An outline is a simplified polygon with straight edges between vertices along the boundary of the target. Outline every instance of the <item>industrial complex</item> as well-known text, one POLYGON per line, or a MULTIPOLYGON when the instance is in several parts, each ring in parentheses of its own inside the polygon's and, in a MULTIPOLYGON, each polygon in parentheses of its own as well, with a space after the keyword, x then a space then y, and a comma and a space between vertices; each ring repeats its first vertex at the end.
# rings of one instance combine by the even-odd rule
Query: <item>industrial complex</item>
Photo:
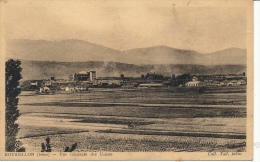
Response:
POLYGON ((245 86, 247 83, 247 79, 245 73, 240 74, 220 75, 199 75, 183 74, 175 76, 173 73, 172 76, 164 76, 161 74, 152 73, 148 73, 139 77, 125 77, 123 73, 118 77, 98 77, 96 71, 80 71, 82 72, 75 73, 71 75, 68 80, 58 79, 54 77, 50 77, 50 79, 36 80, 28 80, 23 82, 20 86, 22 90, 36 90, 40 92, 44 92, 52 90, 61 90, 66 92, 70 92, 85 91, 89 88, 144 88, 177 87, 199 87, 222 86, 245 86))

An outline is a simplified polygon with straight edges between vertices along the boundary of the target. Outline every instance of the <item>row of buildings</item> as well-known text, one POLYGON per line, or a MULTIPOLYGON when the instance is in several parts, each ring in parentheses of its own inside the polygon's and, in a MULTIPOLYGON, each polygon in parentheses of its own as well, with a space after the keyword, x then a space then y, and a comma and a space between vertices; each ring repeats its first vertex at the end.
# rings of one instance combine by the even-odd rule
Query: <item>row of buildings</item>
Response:
POLYGON ((192 80, 185 83, 184 86, 189 87, 194 87, 211 86, 243 86, 247 84, 246 79, 234 78, 230 79, 232 80, 226 79, 221 81, 215 80, 208 80, 200 81, 195 77, 193 78, 192 79, 192 80))
POLYGON ((51 77, 51 79, 43 80, 34 80, 30 81, 29 86, 27 83, 27 90, 37 89, 40 87, 45 87, 54 88, 58 90, 70 91, 85 90, 89 87, 98 88, 112 88, 121 87, 125 88, 138 87, 142 88, 143 87, 192 87, 213 86, 243 86, 247 84, 247 80, 245 74, 246 73, 235 75, 195 75, 193 76, 189 74, 184 74, 176 76, 174 74, 170 77, 165 77, 160 74, 151 73, 153 74, 148 73, 139 77, 125 77, 123 74, 119 77, 97 77, 96 71, 91 71, 87 72, 83 71, 82 72, 76 73, 70 76, 70 80, 58 79, 51 77))

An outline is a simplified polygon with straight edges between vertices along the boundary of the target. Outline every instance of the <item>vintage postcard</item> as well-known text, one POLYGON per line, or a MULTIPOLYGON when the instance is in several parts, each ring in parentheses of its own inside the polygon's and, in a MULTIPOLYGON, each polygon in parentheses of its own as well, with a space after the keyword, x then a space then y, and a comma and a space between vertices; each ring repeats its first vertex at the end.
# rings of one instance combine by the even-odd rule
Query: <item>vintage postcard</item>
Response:
POLYGON ((0 160, 178 160, 252 160, 253 156, 253 17, 253 0, 245 0, 117 0, 1 0, 1 63, 0 156, 0 160))

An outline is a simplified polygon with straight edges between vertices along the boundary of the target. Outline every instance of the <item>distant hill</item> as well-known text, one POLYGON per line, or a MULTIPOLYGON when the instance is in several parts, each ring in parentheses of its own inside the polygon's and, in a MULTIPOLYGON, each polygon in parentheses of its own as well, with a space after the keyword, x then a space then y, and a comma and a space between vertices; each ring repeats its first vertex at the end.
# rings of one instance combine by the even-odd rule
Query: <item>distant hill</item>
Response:
POLYGON ((42 61, 74 62, 97 61, 102 61, 107 62, 111 61, 116 62, 139 65, 152 64, 181 64, 214 65, 246 65, 247 54, 245 49, 233 48, 206 54, 202 54, 195 51, 189 50, 185 50, 177 49, 165 46, 158 46, 146 48, 140 48, 124 51, 120 51, 116 50, 96 44, 80 40, 70 40, 56 41, 34 40, 28 40, 20 39, 18 40, 8 40, 7 45, 7 56, 10 58, 15 58, 23 60, 42 61))
POLYGON ((173 74, 181 74, 185 73, 196 74, 238 74, 246 71, 246 65, 191 65, 177 64, 155 65, 151 64, 145 65, 139 65, 129 64, 114 62, 92 61, 82 62, 69 62, 31 61, 22 60, 22 65, 23 70, 22 72, 23 80, 38 79, 48 79, 52 76, 62 79, 68 79, 70 75, 82 71, 86 71, 93 70, 97 71, 97 77, 114 76, 119 77, 121 73, 128 77, 139 77, 143 74, 150 73, 159 73, 165 76, 170 76, 173 74))
POLYGON ((149 72, 154 72, 162 74, 166 76, 171 76, 171 74, 180 74, 184 73, 199 74, 234 74, 241 73, 246 71, 246 59, 247 55, 245 49, 232 48, 207 54, 202 54, 195 51, 177 49, 165 46, 158 46, 146 48, 140 48, 124 51, 119 51, 96 44, 80 40, 47 41, 43 40, 8 40, 7 45, 7 57, 22 60, 22 70, 23 79, 46 79, 52 76, 59 78, 68 79, 69 75, 81 71, 97 70, 97 76, 120 76, 120 74, 124 74, 126 76, 134 76, 136 77, 149 72))
POLYGON ((118 56, 119 52, 115 50, 99 45, 79 40, 69 40, 57 41, 33 40, 27 40, 19 39, 17 40, 8 40, 7 45, 7 56, 13 58, 17 58, 22 60, 43 61, 55 61, 64 62, 87 61, 110 61, 117 58, 112 58, 118 56))

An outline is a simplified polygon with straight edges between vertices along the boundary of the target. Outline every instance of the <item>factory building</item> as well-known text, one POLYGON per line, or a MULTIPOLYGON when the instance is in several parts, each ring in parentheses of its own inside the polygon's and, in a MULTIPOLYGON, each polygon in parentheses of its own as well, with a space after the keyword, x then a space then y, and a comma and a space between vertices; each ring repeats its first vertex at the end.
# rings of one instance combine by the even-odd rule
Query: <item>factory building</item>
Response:
POLYGON ((93 82, 96 78, 96 72, 94 71, 84 72, 86 71, 82 71, 78 73, 75 73, 73 76, 73 80, 76 81, 89 81, 93 82))

